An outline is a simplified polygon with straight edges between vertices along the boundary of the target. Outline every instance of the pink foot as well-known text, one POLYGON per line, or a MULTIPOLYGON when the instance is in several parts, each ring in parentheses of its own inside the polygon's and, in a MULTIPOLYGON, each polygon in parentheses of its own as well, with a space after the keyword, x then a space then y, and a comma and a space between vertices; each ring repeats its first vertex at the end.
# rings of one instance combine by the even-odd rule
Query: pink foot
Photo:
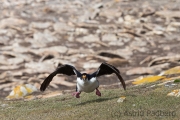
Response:
POLYGON ((101 95, 100 91, 96 88, 96 95, 101 96, 101 95))
POLYGON ((80 96, 79 96, 81 92, 73 92, 75 93, 71 94, 77 98, 80 98, 80 96))

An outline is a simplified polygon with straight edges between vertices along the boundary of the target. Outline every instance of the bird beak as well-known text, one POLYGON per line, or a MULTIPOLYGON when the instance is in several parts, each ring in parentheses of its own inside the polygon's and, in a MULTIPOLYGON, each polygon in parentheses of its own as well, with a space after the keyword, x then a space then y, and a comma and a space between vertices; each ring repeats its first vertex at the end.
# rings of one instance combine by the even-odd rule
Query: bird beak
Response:
POLYGON ((82 78, 85 82, 86 79, 86 75, 83 75, 82 78))

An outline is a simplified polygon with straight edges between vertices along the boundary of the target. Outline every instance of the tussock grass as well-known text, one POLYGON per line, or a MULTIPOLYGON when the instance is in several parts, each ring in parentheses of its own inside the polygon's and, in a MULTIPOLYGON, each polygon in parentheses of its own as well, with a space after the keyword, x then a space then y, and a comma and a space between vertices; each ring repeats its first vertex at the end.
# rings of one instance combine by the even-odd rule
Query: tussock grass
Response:
POLYGON ((162 86, 157 87, 153 88, 146 88, 152 84, 148 84, 146 85, 138 86, 134 86, 128 87, 126 91, 122 89, 111 89, 101 90, 102 97, 95 96, 95 93, 85 94, 87 93, 82 93, 80 99, 76 99, 69 94, 47 99, 40 99, 29 101, 6 101, 0 100, 0 104, 9 104, 5 107, 0 106, 0 116, 1 120, 14 120, 30 120, 34 119, 43 120, 77 120, 75 119, 82 120, 88 119, 90 120, 94 119, 94 120, 98 119, 109 120, 128 120, 126 119, 132 120, 136 119, 141 120, 150 120, 154 119, 167 120, 177 119, 180 118, 179 112, 180 110, 180 98, 167 96, 167 93, 171 92, 171 91, 180 87, 180 85, 175 86, 177 87, 170 88, 162 86), (120 103, 117 102, 120 96, 126 96, 126 100, 124 102, 120 103))

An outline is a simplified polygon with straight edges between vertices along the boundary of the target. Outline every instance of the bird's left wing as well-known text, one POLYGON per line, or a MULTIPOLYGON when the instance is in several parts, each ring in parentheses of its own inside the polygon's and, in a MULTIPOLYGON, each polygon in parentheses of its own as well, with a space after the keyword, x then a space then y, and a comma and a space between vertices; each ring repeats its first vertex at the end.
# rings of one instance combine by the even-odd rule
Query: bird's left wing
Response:
POLYGON ((52 80, 55 75, 56 77, 56 74, 64 74, 69 76, 74 75, 80 76, 81 73, 75 69, 76 68, 70 65, 66 64, 64 65, 58 66, 58 68, 47 77, 41 85, 40 90, 43 91, 44 91, 52 80))
POLYGON ((123 78, 122 78, 118 69, 111 65, 106 63, 102 63, 98 69, 97 71, 92 74, 91 75, 91 76, 95 76, 98 77, 104 75, 106 75, 114 73, 117 75, 120 81, 121 82, 124 89, 125 91, 126 87, 126 86, 123 78))

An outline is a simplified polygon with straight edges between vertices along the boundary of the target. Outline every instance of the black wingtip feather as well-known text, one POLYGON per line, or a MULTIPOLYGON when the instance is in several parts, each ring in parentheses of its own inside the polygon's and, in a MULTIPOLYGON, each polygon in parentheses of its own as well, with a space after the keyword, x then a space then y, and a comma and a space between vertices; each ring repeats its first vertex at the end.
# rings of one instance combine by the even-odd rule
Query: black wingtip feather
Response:
POLYGON ((119 73, 119 77, 118 75, 120 82, 121 82, 124 89, 125 91, 126 89, 126 85, 124 80, 119 73))
POLYGON ((49 75, 44 81, 41 85, 40 89, 41 91, 45 91, 45 90, 49 84, 52 80, 55 75, 53 73, 49 75))
POLYGON ((104 63, 101 64, 98 70, 99 71, 97 71, 91 75, 97 74, 95 75, 98 77, 102 75, 110 74, 115 73, 119 79, 125 91, 126 89, 126 85, 124 79, 121 77, 120 72, 117 68, 112 65, 109 64, 104 62, 104 63))
POLYGON ((107 65, 113 68, 115 69, 113 70, 116 70, 119 74, 120 72, 117 68, 110 64, 105 62, 103 62, 103 64, 107 65))
POLYGON ((59 65, 56 70, 47 77, 41 85, 40 90, 41 91, 45 91, 45 90, 52 80, 55 75, 56 77, 56 74, 63 74, 71 76, 69 75, 75 75, 80 76, 81 73, 74 68, 73 66, 66 64, 64 65, 59 65))

